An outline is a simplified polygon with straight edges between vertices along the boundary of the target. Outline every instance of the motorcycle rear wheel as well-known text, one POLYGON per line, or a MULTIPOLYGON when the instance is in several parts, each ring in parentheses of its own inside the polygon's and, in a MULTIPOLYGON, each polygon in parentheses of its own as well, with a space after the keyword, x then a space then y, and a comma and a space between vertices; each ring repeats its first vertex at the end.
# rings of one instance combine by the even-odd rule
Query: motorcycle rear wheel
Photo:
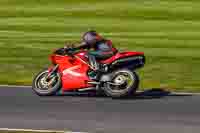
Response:
POLYGON ((57 73, 48 81, 47 82, 46 78, 48 74, 48 70, 46 69, 38 73, 35 77, 33 81, 32 88, 35 93, 40 96, 48 96, 55 95, 59 90, 61 86, 61 77, 59 73, 57 73), (51 84, 48 82, 52 82, 51 84), (55 79, 52 79, 53 78, 55 79))
POLYGON ((135 93, 138 88, 139 84, 139 77, 136 72, 132 72, 131 70, 125 69, 121 69, 116 71, 111 74, 111 83, 108 83, 110 82, 105 83, 103 89, 106 95, 111 97, 114 98, 119 98, 124 97, 126 96, 135 94, 135 93))

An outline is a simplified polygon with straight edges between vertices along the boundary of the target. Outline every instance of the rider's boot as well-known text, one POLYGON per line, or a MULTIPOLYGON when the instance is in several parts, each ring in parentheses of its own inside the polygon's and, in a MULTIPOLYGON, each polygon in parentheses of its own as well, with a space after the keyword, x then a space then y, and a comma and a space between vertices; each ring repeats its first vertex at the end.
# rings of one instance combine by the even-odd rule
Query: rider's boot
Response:
POLYGON ((93 68, 94 69, 89 72, 89 76, 90 76, 92 80, 99 80, 101 74, 107 72, 108 70, 108 66, 106 64, 102 64, 96 61, 96 58, 93 56, 89 56, 89 60, 90 64, 93 68))

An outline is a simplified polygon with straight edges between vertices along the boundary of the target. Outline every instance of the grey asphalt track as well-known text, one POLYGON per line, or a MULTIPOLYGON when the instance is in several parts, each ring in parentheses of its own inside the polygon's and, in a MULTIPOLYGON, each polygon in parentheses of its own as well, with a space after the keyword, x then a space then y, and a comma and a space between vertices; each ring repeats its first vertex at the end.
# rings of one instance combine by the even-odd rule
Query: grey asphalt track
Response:
POLYGON ((136 98, 131 97, 124 99, 114 99, 103 97, 70 96, 39 97, 34 94, 30 88, 0 87, 0 128, 14 128, 37 129, 66 130, 64 129, 75 131, 105 133, 171 133, 200 133, 200 96, 182 95, 172 95, 168 96, 168 93, 164 94, 152 91, 137 94, 136 98))

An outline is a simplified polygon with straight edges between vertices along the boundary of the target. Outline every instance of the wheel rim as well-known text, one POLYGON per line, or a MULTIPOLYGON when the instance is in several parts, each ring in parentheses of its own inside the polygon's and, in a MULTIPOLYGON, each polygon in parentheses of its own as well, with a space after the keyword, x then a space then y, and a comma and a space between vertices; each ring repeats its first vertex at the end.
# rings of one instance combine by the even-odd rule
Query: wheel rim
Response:
POLYGON ((135 83, 135 79, 133 75, 127 72, 120 72, 116 74, 112 79, 112 84, 110 84, 108 85, 109 89, 113 91, 114 92, 120 92, 128 89, 135 83))
POLYGON ((52 78, 47 81, 47 78, 46 78, 48 74, 48 71, 45 71, 43 72, 39 75, 38 76, 36 79, 35 84, 36 87, 35 90, 40 93, 48 93, 52 91, 53 89, 57 84, 59 80, 58 75, 55 75, 51 77, 52 78))

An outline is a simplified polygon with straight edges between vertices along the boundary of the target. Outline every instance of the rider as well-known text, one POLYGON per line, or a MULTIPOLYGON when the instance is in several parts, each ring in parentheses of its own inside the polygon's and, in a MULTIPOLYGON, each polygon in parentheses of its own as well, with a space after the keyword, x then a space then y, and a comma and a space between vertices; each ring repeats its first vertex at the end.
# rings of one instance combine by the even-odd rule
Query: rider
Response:
POLYGON ((88 56, 90 65, 94 68, 93 70, 97 72, 102 71, 104 71, 104 65, 100 64, 97 60, 101 60, 106 59, 113 56, 117 51, 117 49, 113 47, 111 40, 108 40, 104 38, 95 31, 89 31, 85 33, 84 33, 82 37, 82 41, 81 45, 75 48, 75 50, 87 49, 91 51, 88 51, 88 56))

